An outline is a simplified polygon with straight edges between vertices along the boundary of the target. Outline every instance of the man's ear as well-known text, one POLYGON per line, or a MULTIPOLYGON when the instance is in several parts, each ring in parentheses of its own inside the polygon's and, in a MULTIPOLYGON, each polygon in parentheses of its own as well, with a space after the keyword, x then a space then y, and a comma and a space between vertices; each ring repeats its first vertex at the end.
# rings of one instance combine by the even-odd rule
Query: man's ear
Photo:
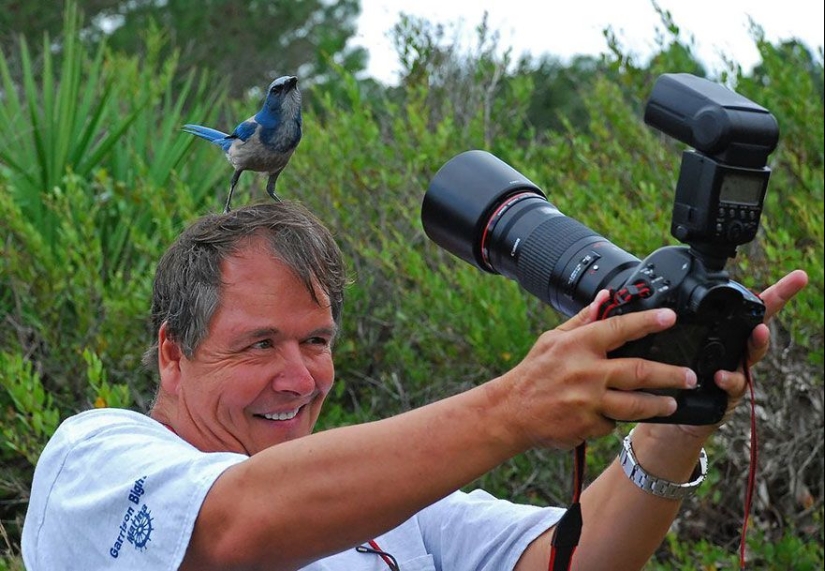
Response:
POLYGON ((167 324, 165 321, 161 326, 158 333, 158 366, 160 374, 160 381, 161 389, 171 394, 176 394, 178 390, 181 378, 181 361, 184 357, 179 345, 168 336, 167 324))

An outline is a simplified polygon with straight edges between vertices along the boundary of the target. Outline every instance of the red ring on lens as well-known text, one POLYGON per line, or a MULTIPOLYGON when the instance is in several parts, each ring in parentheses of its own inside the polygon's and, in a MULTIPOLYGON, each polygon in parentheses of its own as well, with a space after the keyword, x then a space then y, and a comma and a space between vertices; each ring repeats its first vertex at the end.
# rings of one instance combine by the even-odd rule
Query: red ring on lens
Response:
POLYGON ((494 272, 497 271, 492 266, 489 260, 489 255, 487 245, 487 241, 488 237, 492 232, 499 219, 503 216, 504 212, 514 204, 519 201, 526 198, 540 196, 535 191, 525 191, 512 195, 499 204, 488 220, 488 222, 482 234, 480 245, 481 256, 483 262, 488 269, 494 272))

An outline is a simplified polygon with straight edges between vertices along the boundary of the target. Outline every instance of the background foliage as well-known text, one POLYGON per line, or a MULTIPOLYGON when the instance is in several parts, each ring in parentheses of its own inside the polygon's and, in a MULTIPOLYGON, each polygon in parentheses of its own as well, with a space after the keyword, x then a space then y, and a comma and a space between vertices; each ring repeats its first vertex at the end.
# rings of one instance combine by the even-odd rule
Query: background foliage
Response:
MULTIPOLYGON (((459 391, 505 371, 524 355, 540 331, 557 325, 562 318, 504 278, 486 275, 442 252, 424 236, 419 219, 421 198, 433 173, 449 158, 472 147, 490 150, 544 188, 559 209, 640 257, 669 242, 669 219, 682 146, 642 124, 642 107, 660 73, 684 71, 707 76, 667 12, 661 12, 663 32, 657 56, 641 64, 606 30, 607 54, 563 64, 551 58, 513 60, 483 19, 474 49, 457 51, 444 27, 402 16, 392 34, 407 71, 399 87, 384 87, 359 76, 341 41, 303 60, 284 59, 284 73, 299 69, 307 105, 304 140, 278 182, 283 196, 307 203, 334 231, 347 256, 354 281, 347 293, 344 333, 335 354, 339 380, 321 422, 323 428, 387 416, 459 391), (323 71, 314 83, 300 65, 311 60, 323 71)), ((1 37, 0 77, 0 267, 0 568, 20 569, 19 536, 34 464, 44 444, 61 419, 92 406, 120 406, 147 411, 155 381, 139 364, 152 335, 147 317, 155 260, 176 235, 193 218, 222 207, 231 171, 217 150, 179 132, 184 122, 231 126, 259 105, 247 89, 272 79, 264 62, 249 67, 250 83, 226 79, 239 47, 226 45, 220 65, 199 60, 183 37, 212 40, 205 23, 170 0, 168 12, 153 2, 100 2, 83 3, 92 15, 131 6, 121 29, 130 39, 94 33, 93 19, 68 6, 59 20, 15 38, 1 37), (128 27, 153 11, 158 25, 128 27)), ((772 177, 760 235, 728 265, 733 278, 757 290, 798 266, 810 273, 811 284, 773 323, 773 350, 755 371, 761 462, 748 542, 748 562, 751 569, 822 569, 823 555, 823 53, 794 42, 772 45, 755 24, 752 33, 763 62, 747 73, 733 61, 716 79, 774 112, 781 127, 780 145, 771 157, 772 177)), ((711 483, 687 504, 649 569, 735 569, 748 459, 748 411, 744 407, 711 444, 711 483)), ((534 503, 568 504, 573 468, 567 455, 538 450, 514 459, 475 483, 503 496, 534 503)), ((587 472, 594 475, 614 457, 626 425, 615 436, 591 444, 587 472)), ((236 201, 265 200, 262 177, 242 178, 236 201)), ((9 19, 40 6, 29 2, 0 16, 9 19)), ((334 4, 352 16, 356 2, 334 4)), ((248 3, 273 6, 286 13, 288 3, 248 3)), ((229 3, 214 1, 207 8, 227 8, 229 3)))
MULTIPOLYGON (((271 80, 282 75, 298 73, 303 80, 318 84, 328 82, 331 67, 336 65, 354 73, 365 69, 367 53, 363 48, 347 45, 356 32, 356 18, 361 9, 358 0, 275 0, 240 2, 229 0, 200 0, 196 3, 186 0, 83 0, 80 24, 86 42, 99 43, 104 41, 113 48, 131 54, 140 54, 146 51, 144 32, 148 28, 158 28, 169 41, 164 47, 166 56, 177 50, 181 56, 176 69, 184 74, 194 69, 209 69, 235 98, 251 90, 264 89, 271 80)), ((18 34, 39 42, 44 33, 55 39, 62 32, 64 7, 76 3, 69 0, 4 0, 0 6, 0 47, 13 54, 18 34)), ((39 57, 49 51, 36 46, 33 51, 39 57)))

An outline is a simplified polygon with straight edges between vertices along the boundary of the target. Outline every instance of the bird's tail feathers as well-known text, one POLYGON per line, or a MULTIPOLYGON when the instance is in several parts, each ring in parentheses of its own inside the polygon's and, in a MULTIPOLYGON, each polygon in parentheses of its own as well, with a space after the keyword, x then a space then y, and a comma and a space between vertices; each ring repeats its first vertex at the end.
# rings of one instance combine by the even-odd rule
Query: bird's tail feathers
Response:
POLYGON ((228 134, 215 129, 193 124, 187 124, 182 127, 183 131, 205 139, 211 142, 218 144, 217 140, 227 138, 228 134))

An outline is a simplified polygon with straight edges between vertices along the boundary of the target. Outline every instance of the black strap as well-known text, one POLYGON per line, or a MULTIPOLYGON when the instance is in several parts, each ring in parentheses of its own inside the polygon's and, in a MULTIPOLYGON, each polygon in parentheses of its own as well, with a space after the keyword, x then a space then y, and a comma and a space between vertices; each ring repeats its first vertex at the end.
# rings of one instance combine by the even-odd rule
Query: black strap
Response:
POLYGON ((552 542, 552 548, 548 571, 569 571, 572 559, 579 542, 583 523, 581 511, 580 497, 583 485, 586 449, 586 443, 582 442, 575 450, 574 491, 572 503, 556 526, 552 542))
POLYGON ((580 537, 582 525, 581 508, 580 503, 576 502, 569 507, 557 525, 552 542, 552 548, 549 571, 569 571, 573 555, 578 545, 580 537))

